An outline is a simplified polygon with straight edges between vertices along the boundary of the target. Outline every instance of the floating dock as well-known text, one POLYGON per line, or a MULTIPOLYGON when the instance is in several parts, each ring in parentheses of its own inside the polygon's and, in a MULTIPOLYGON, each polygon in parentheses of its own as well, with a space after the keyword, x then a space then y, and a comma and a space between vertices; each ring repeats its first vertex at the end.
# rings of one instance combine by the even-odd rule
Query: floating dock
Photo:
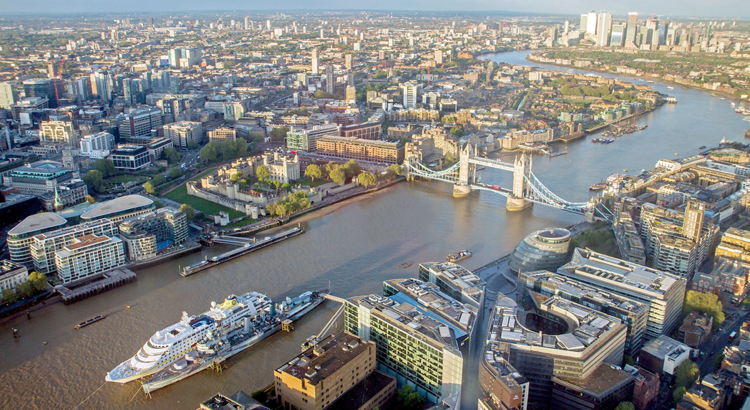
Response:
POLYGON ((259 240, 253 243, 247 238, 227 238, 226 240, 238 241, 240 239, 244 239, 248 241, 239 248, 191 265, 182 269, 180 275, 184 277, 194 274, 247 254, 298 235, 304 233, 304 229, 297 227, 282 232, 276 235, 259 240))

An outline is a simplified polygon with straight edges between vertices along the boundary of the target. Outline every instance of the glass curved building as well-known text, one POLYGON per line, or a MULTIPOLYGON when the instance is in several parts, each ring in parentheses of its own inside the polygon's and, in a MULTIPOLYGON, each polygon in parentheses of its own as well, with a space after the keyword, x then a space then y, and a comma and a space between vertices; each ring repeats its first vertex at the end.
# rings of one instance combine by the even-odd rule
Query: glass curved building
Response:
POLYGON ((534 232, 522 240, 510 256, 509 265, 510 270, 515 273, 542 270, 555 271, 564 264, 568 253, 571 238, 571 234, 568 230, 560 228, 548 228, 534 232))

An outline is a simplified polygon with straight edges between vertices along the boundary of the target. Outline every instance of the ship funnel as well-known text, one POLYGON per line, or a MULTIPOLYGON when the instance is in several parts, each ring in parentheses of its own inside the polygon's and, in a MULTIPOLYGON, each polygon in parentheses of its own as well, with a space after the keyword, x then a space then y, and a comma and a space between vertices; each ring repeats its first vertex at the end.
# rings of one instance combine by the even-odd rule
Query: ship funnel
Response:
POLYGON ((251 328, 251 322, 250 318, 246 317, 244 320, 244 328, 245 332, 249 332, 251 328))

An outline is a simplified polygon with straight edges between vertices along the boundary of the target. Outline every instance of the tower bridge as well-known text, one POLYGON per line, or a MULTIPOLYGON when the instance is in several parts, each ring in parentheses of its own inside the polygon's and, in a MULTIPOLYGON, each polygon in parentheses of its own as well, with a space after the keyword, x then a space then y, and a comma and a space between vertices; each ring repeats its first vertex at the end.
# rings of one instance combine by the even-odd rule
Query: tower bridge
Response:
POLYGON ((565 200, 550 190, 533 174, 531 156, 524 153, 512 163, 507 163, 500 161, 478 156, 476 148, 468 144, 460 153, 459 162, 443 170, 436 171, 416 161, 404 161, 407 177, 418 177, 451 183, 454 185, 453 192, 454 197, 463 197, 474 191, 487 191, 507 197, 506 209, 510 211, 518 211, 529 207, 536 203, 549 206, 569 212, 580 214, 593 213, 597 210, 595 201, 583 202, 573 202, 565 200), (511 189, 479 182, 476 174, 477 166, 482 166, 507 171, 513 173, 513 180, 511 189))

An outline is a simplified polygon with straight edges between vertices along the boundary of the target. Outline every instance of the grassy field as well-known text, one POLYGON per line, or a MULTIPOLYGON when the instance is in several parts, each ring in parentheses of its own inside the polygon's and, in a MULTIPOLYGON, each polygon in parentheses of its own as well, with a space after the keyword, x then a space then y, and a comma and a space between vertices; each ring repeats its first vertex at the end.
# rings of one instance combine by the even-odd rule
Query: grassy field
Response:
MULTIPOLYGON (((174 201, 192 206, 194 209, 199 210, 208 215, 215 215, 221 211, 228 212, 230 219, 231 219, 243 216, 244 213, 226 207, 192 195, 188 195, 185 182, 179 186, 163 196, 174 201)), ((191 180, 197 180, 206 175, 214 171, 216 169, 209 169, 192 178, 191 180)))
POLYGON ((229 224, 222 228, 225 228, 223 229, 231 228, 235 228, 244 226, 257 222, 257 219, 254 219, 250 218, 235 223, 229 224))
POLYGON ((311 181, 310 178, 306 178, 294 185, 302 184, 300 185, 307 185, 311 187, 315 187, 328 183, 332 182, 332 181, 324 179, 318 178, 314 180, 316 181, 311 181))

